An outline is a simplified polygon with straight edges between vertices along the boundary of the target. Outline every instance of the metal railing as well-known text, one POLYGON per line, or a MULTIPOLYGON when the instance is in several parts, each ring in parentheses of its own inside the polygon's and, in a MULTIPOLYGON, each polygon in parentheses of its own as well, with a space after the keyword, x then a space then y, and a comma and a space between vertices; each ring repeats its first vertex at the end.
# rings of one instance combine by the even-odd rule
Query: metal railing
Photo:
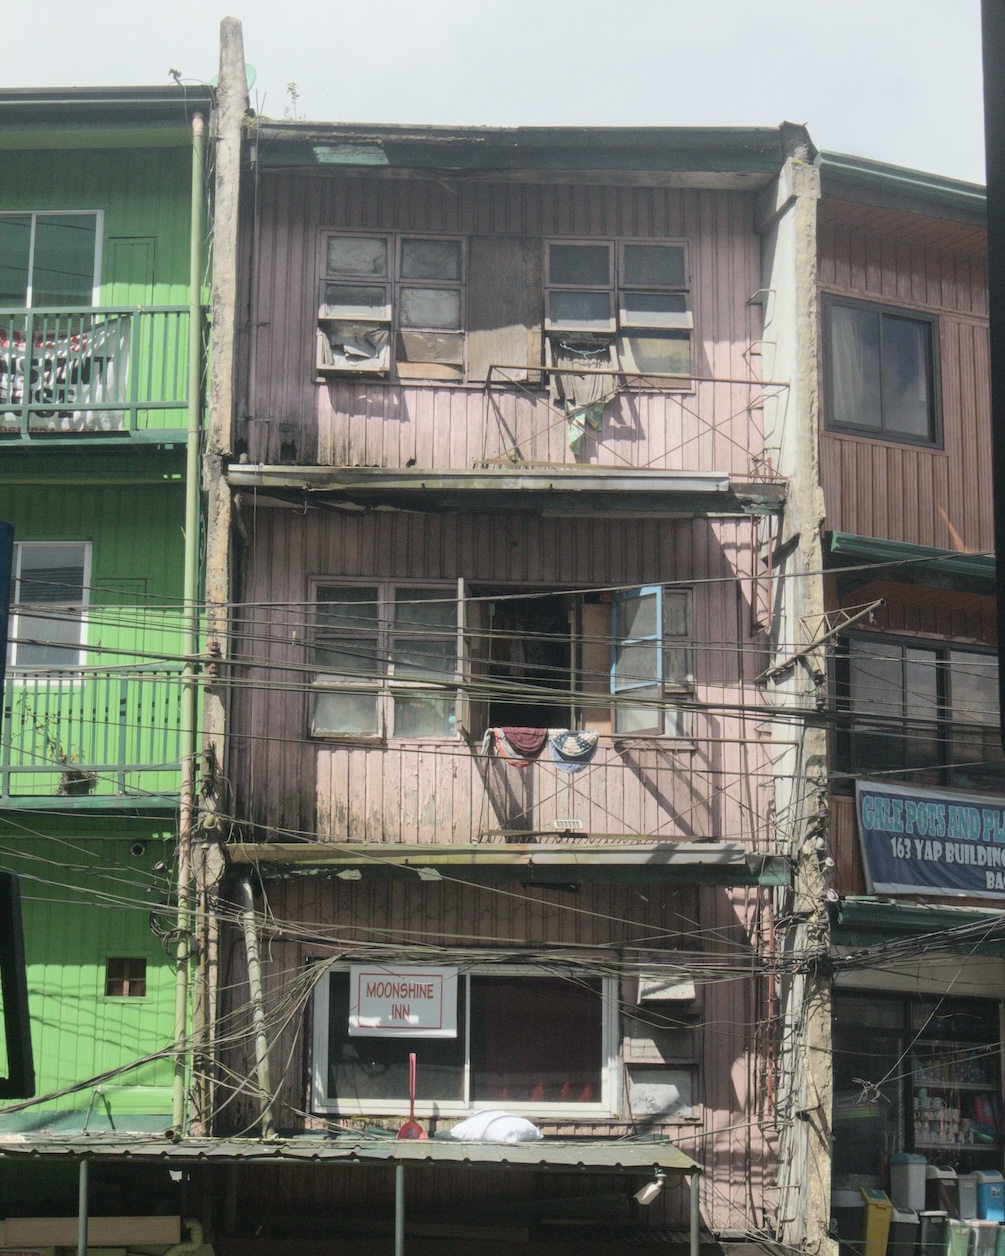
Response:
POLYGON ((8 675, 4 690, 2 737, 0 744, 0 798, 51 796, 133 796, 175 794, 179 791, 180 745, 181 667, 165 666, 18 674, 8 675))
POLYGON ((76 309, 0 308, 0 438, 72 437, 78 434, 136 434, 185 428, 188 397, 189 310, 187 306, 122 307, 76 309))

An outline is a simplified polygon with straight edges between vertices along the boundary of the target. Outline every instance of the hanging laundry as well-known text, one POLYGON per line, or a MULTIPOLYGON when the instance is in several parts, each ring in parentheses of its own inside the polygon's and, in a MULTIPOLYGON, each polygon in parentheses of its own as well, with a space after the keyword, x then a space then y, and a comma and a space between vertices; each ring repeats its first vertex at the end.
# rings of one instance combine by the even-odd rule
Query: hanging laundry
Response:
POLYGON ((599 740, 599 733, 595 730, 571 730, 554 728, 548 730, 548 739, 552 757, 561 771, 576 772, 582 770, 594 757, 599 740))
POLYGON ((529 765, 542 751, 547 741, 549 731, 544 728, 511 726, 506 728, 492 727, 486 729, 481 746, 481 753, 487 755, 494 741, 496 755, 512 766, 524 767, 529 765))
POLYGON ((612 365, 611 342, 592 338, 563 337, 552 341, 552 353, 555 365, 566 369, 583 368, 583 375, 553 374, 551 378, 551 393, 553 404, 566 410, 568 423, 568 444, 573 453, 578 451, 588 426, 598 432, 601 427, 604 407, 616 394, 616 380, 613 375, 600 372, 598 368, 612 365))

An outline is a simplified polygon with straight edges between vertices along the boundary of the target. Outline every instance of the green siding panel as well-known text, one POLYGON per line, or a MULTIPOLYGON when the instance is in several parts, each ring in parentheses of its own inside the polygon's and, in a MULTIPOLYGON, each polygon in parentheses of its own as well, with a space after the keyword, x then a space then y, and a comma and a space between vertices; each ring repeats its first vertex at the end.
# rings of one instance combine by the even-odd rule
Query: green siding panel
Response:
POLYGON ((5 490, 4 508, 18 541, 91 541, 91 604, 87 613, 86 644, 98 648, 85 657, 94 674, 9 677, 6 686, 4 736, 0 756, 0 791, 9 796, 51 795, 69 788, 86 788, 64 774, 97 768, 87 792, 92 796, 128 793, 177 793, 179 786, 180 665, 177 660, 183 646, 182 606, 184 485, 174 484, 98 488, 69 485, 58 490, 19 486, 5 490))
MULTIPOLYGON (((173 912, 151 917, 152 909, 170 903, 168 876, 153 869, 158 860, 170 866, 172 833, 133 820, 130 836, 100 841, 69 836, 46 838, 0 823, 0 860, 21 876, 30 1005, 38 1097, 52 1094, 171 1046, 174 1029, 174 968, 150 925, 153 919, 170 928, 173 912), (147 985, 144 997, 109 997, 104 994, 105 962, 110 957, 145 958, 147 985), (141 856, 130 853, 137 840, 147 844, 141 856)), ((105 1096, 117 1125, 121 1116, 170 1112, 173 1062, 164 1058, 125 1072, 104 1083, 105 1096)), ((48 1111, 86 1111, 94 1098, 92 1085, 68 1095, 46 1100, 9 1120, 20 1128, 34 1115, 48 1111)), ((107 1111, 100 1099, 95 1101, 94 1128, 107 1128, 107 1111)))

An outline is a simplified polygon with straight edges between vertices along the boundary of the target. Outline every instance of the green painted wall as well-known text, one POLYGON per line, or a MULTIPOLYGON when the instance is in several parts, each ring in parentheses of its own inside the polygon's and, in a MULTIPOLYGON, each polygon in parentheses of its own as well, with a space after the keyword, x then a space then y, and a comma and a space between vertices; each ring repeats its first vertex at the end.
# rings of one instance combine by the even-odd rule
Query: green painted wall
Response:
POLYGON ((85 661, 93 668, 133 667, 138 674, 131 676, 10 677, 7 687, 8 713, 3 734, 11 749, 0 752, 10 765, 47 766, 52 771, 11 773, 7 792, 13 796, 52 795, 59 789, 61 774, 56 768, 64 755, 71 768, 127 763, 133 767, 124 780, 112 771, 100 771, 87 792, 93 797, 121 793, 123 784, 129 792, 176 794, 179 787, 177 738, 180 690, 176 674, 165 673, 182 649, 181 603, 183 580, 183 483, 125 486, 13 486, 4 490, 2 510, 15 529, 15 541, 87 541, 91 543, 91 603, 87 613, 86 643, 94 648, 85 661), (143 659, 132 652, 157 656, 143 659))
POLYGON ((188 303, 191 151, 187 149, 8 152, 0 154, 0 211, 73 209, 104 211, 101 303, 132 303, 133 294, 154 304, 175 305, 188 303), (151 256, 154 274, 148 290, 146 277, 137 275, 141 262, 134 248, 124 249, 123 241, 146 241, 140 251, 151 256), (117 262, 123 269, 118 277, 112 269, 117 262))
MULTIPOLYGON (((125 818, 107 821, 107 839, 75 835, 72 827, 53 837, 43 837, 23 822, 0 817, 0 865, 20 873, 34 1054, 38 1097, 66 1088, 171 1045, 174 1025, 174 968, 150 925, 151 917, 161 930, 173 926, 173 912, 155 913, 169 901, 174 829, 165 822, 125 818), (110 957, 146 959, 147 991, 143 997, 110 997, 105 995, 105 962, 110 957), (142 854, 131 853, 136 842, 146 844, 142 854), (154 870, 158 862, 165 863, 165 871, 154 870)), ((172 1061, 164 1058, 102 1083, 117 1128, 160 1126, 160 1122, 128 1119, 171 1113, 172 1061)), ((95 1099, 88 1129, 109 1129, 108 1109, 90 1087, 0 1118, 0 1129, 81 1127, 81 1116, 95 1099), (61 1122, 42 1113, 77 1112, 61 1122)))

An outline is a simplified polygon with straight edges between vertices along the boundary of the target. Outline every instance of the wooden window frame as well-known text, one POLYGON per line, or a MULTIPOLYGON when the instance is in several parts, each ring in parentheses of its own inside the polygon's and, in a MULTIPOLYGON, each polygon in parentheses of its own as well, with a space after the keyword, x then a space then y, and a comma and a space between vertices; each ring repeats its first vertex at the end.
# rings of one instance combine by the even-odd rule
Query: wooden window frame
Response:
POLYGON ((398 382, 426 384, 463 383, 466 379, 468 237, 462 234, 414 231, 344 230, 326 226, 320 230, 318 264, 318 349, 316 372, 322 380, 329 377, 376 376, 398 382), (386 327, 389 337, 386 368, 323 365, 320 339, 324 336, 322 323, 342 323, 372 323, 375 328, 386 327), (427 329, 401 325, 402 290, 407 288, 424 288, 457 292, 460 312, 458 329, 427 329), (462 361, 455 375, 438 375, 434 372, 422 373, 423 366, 434 368, 443 364, 407 364, 399 360, 399 338, 403 333, 459 335, 462 345, 462 361), (381 239, 385 241, 388 273, 382 277, 352 276, 327 270, 328 240, 332 238, 381 239), (455 243, 459 246, 460 277, 455 280, 405 278, 402 274, 405 241, 422 240, 455 243), (360 318, 350 315, 328 315, 322 313, 326 286, 333 283, 363 286, 384 286, 387 299, 382 318, 360 318), (416 368, 401 374, 400 367, 405 365, 416 368))
POLYGON ((148 961, 146 956, 116 956, 105 956, 104 965, 103 997, 110 999, 127 999, 134 1000, 148 998, 148 961), (113 976, 111 970, 112 964, 124 966, 122 974, 113 976), (135 965, 142 965, 141 974, 133 974, 130 967, 135 965), (122 984, 123 988, 119 990, 108 989, 113 982, 122 984), (143 989, 132 989, 131 986, 141 986, 143 989))
MULTIPOLYGON (((318 608, 320 589, 375 588, 377 593, 377 623, 373 634, 377 639, 377 657, 380 669, 372 678, 361 677, 358 681, 339 681, 318 668, 313 661, 312 696, 310 707, 310 736, 320 740, 384 743, 390 741, 454 742, 461 737, 467 706, 467 695, 463 685, 466 642, 463 620, 463 581, 456 584, 438 581, 401 581, 362 577, 348 579, 318 578, 312 581, 312 607, 318 608), (396 631, 394 623, 395 593, 401 590, 433 591, 456 606, 456 640, 451 682, 438 684, 432 681, 396 679, 394 673, 394 643, 397 638, 423 639, 423 633, 396 631), (446 697, 451 690, 454 698, 454 729, 447 733, 402 735, 395 730, 395 697, 410 692, 418 694, 444 693, 446 697), (376 705, 376 732, 366 733, 322 729, 317 726, 316 695, 322 692, 341 692, 349 694, 373 694, 376 705)), ((319 644, 319 624, 316 619, 311 649, 319 644)), ((437 634, 431 631, 425 637, 435 639, 437 634)))
MULTIPOLYGON (((822 296, 822 320, 824 407, 824 427, 826 431, 857 436, 893 444, 905 444, 934 449, 943 449, 943 432, 941 394, 940 317, 938 313, 902 306, 864 300, 839 293, 825 292, 822 296), (832 344, 832 309, 840 307, 869 311, 877 315, 881 328, 883 317, 897 318, 925 326, 927 332, 929 404, 929 435, 924 437, 903 433, 882 425, 878 428, 834 419, 834 354, 832 344)), ((879 369, 880 400, 882 396, 883 366, 881 360, 879 369)))
MULTIPOLYGON (((601 973, 585 973, 553 966, 502 964, 473 964, 458 975, 458 982, 467 982, 464 1021, 458 1024, 458 1033, 465 1036, 464 1090, 468 1097, 461 1100, 415 1100, 415 1114, 425 1119, 440 1116, 463 1117, 485 1108, 488 1101, 476 1101, 470 1096, 471 1026, 470 978, 475 977, 556 977, 574 980, 591 977, 599 981, 602 1005, 600 1077, 601 1095, 599 1101, 587 1103, 505 1102, 507 1111, 534 1118, 576 1118, 609 1119, 618 1117, 621 1094, 621 1023, 618 978, 601 973)), ((408 1100, 388 1099, 351 1102, 327 1097, 327 1085, 330 973, 349 970, 349 963, 325 962, 313 994, 313 1046, 311 1064, 312 1109, 315 1113, 348 1116, 397 1116, 409 1112, 408 1100)))

